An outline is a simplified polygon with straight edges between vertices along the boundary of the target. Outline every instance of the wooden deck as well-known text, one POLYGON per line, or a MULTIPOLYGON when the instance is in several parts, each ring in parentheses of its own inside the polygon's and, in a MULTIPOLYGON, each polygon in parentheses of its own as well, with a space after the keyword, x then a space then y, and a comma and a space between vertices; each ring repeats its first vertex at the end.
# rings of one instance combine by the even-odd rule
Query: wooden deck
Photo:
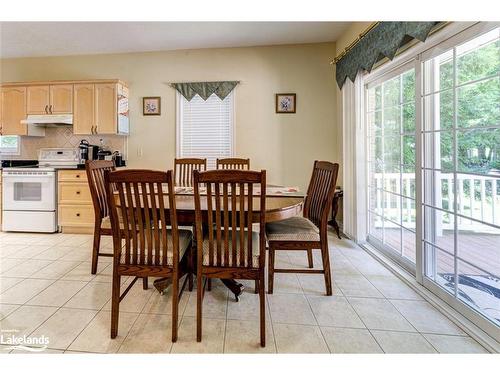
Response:
MULTIPOLYGON (((465 233, 461 232, 458 237, 458 253, 459 259, 458 272, 461 274, 480 275, 485 274, 477 268, 460 261, 460 259, 464 260, 497 277, 500 278, 500 235, 488 234, 479 234, 465 233)), ((438 272, 443 273, 454 272, 454 262, 452 257, 443 252, 439 251, 437 261, 438 272)), ((445 231, 442 236, 436 238, 436 244, 452 253, 454 248, 454 237, 452 231, 445 231)), ((415 259, 415 239, 408 235, 403 237, 403 251, 405 256, 414 261, 415 259)), ((384 230, 385 234, 386 243, 394 247, 398 247, 400 243, 400 235, 398 229, 386 229, 384 230)))

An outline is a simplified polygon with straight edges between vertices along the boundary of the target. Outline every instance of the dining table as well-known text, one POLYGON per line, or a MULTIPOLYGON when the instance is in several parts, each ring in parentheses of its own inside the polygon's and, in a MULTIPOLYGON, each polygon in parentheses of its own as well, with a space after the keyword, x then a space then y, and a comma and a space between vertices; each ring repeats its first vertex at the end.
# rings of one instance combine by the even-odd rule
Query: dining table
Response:
MULTIPOLYGON (((266 185, 266 197, 265 218, 266 222, 272 222, 300 215, 302 211, 304 199, 304 195, 297 187, 286 187, 274 185, 266 185)), ((175 202, 178 226, 185 226, 194 227, 195 223, 195 206, 194 191, 193 187, 189 187, 175 186, 175 202)), ((227 279, 220 279, 223 283, 234 295, 237 302, 243 290, 243 285, 235 280, 227 279)), ((256 191, 253 200, 253 211, 252 222, 258 223, 262 213, 260 209, 260 191, 256 191)), ((161 278, 154 281, 153 284, 158 291, 163 294, 171 284, 170 278, 161 278)), ((207 204, 206 195, 203 189, 200 190, 202 216, 207 215, 207 204)), ((164 188, 164 207, 168 211, 168 189, 164 188)))

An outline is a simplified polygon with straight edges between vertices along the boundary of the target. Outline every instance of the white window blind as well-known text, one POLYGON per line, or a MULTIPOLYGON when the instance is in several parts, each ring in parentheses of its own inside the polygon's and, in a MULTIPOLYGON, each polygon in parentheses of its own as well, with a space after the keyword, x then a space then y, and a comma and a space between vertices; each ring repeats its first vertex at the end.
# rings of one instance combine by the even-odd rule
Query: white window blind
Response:
POLYGON ((206 101, 197 95, 189 101, 179 94, 178 95, 177 144, 177 153, 178 157, 188 157, 207 158, 207 169, 215 169, 217 158, 230 157, 233 155, 234 114, 233 97, 233 93, 230 93, 223 101, 214 94, 209 97, 206 101))

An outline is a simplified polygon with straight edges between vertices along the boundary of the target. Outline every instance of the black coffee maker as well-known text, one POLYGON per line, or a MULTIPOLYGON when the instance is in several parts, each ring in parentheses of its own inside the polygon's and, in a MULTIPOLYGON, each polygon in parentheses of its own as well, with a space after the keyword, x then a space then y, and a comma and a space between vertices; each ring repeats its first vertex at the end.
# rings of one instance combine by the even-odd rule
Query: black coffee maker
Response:
POLYGON ((88 160, 96 160, 98 157, 98 147, 94 145, 90 145, 88 141, 86 139, 82 139, 79 145, 79 164, 84 164, 88 160))

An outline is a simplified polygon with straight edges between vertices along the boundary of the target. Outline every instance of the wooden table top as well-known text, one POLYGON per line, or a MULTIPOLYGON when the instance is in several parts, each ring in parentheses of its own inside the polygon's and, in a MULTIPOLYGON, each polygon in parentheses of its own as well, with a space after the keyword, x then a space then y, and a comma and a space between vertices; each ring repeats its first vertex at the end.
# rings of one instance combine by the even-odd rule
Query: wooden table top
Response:
MULTIPOLYGON (((271 195, 266 195, 266 222, 276 221, 295 216, 300 215, 302 209, 304 198, 302 194, 296 191, 289 193, 277 193, 273 191, 271 195)), ((179 223, 193 223, 195 213, 194 194, 186 189, 176 193, 175 199, 176 209, 179 223)), ((260 196, 255 196, 252 201, 254 216, 253 221, 258 223, 260 212, 260 196)), ((207 211, 207 203, 206 196, 201 196, 201 205, 202 211, 207 211)), ((164 206, 168 210, 169 205, 167 196, 165 193, 164 206)), ((117 194, 115 199, 119 200, 117 194)), ((245 199, 245 207, 247 206, 245 199)), ((237 202, 239 204, 239 198, 237 202)))

